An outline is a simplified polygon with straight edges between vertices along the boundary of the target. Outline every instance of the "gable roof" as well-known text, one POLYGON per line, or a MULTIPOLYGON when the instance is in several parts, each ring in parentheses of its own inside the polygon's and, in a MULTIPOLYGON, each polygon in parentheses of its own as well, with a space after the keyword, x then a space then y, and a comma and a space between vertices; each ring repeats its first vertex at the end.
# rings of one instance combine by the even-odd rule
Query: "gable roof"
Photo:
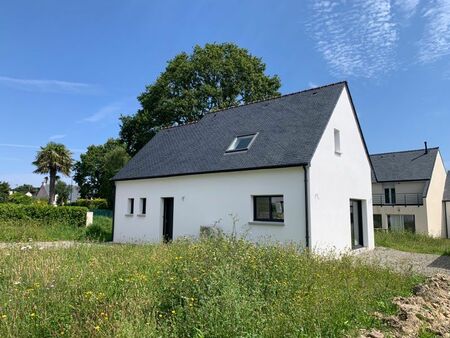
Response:
POLYGON ((373 182, 413 181, 418 180, 430 180, 439 148, 429 148, 426 154, 424 149, 376 154, 371 155, 372 166, 376 176, 376 178, 372 175, 373 182))
POLYGON ((162 177, 204 173, 308 165, 311 160, 343 89, 347 86, 346 81, 325 86, 214 112, 208 113, 196 123, 161 130, 137 153, 112 180, 121 180, 162 177), (255 140, 247 152, 225 153, 236 136, 253 134, 257 133, 255 140))
POLYGON ((450 201, 450 171, 448 171, 447 174, 445 187, 444 192, 443 201, 450 201))

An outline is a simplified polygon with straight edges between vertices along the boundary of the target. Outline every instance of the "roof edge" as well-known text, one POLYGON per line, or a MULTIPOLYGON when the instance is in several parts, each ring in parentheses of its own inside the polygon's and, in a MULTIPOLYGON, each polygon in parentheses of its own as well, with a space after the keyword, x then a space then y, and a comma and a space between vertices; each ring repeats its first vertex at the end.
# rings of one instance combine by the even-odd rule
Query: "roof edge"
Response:
MULTIPOLYGON (((378 156, 391 154, 404 153, 420 151, 424 151, 425 150, 424 148, 420 148, 420 149, 407 150, 399 151, 395 151, 380 153, 375 153, 369 155, 371 156, 378 156)), ((439 147, 431 147, 433 148, 428 148, 428 151, 433 150, 439 150, 439 147)))

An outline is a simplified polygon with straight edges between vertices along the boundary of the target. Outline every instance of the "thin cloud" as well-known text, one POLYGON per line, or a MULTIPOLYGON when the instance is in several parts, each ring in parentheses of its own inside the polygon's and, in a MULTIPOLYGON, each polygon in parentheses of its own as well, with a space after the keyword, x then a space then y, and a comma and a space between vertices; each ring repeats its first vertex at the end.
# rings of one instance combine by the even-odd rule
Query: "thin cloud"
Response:
POLYGON ((57 135, 53 135, 49 137, 49 140, 54 140, 61 139, 66 137, 66 134, 55 134, 57 135))
POLYGON ((379 76, 396 67, 395 56, 395 49, 398 39, 397 25, 393 22, 390 0, 366 0, 350 1, 342 0, 333 2, 321 0, 312 2, 312 20, 308 23, 307 28, 316 45, 316 49, 321 53, 334 75, 339 76, 350 76, 370 78, 379 76))
POLYGON ((0 76, 0 85, 21 90, 42 92, 63 93, 93 94, 98 93, 100 89, 96 86, 91 84, 84 83, 55 80, 27 79, 16 78, 4 76, 0 76))
POLYGON ((121 104, 117 103, 113 103, 105 106, 101 108, 97 111, 95 112, 91 115, 85 118, 78 122, 84 122, 93 123, 98 122, 106 118, 111 116, 111 115, 120 113, 123 109, 121 104))
MULTIPOLYGON (((39 149, 42 147, 37 145, 19 144, 1 143, 0 142, 0 147, 17 148, 39 149)), ((85 151, 85 149, 73 148, 69 148, 69 150, 75 153, 81 153, 85 151)))
POLYGON ((419 43, 420 50, 419 53, 419 61, 423 63, 428 63, 436 61, 441 58, 450 54, 450 0, 435 0, 430 2, 423 12, 422 16, 425 21, 425 31, 419 43))
POLYGON ((415 14, 418 6, 419 4, 419 0, 394 0, 394 5, 399 8, 400 11, 408 18, 409 18, 415 14))
POLYGON ((311 88, 315 88, 319 86, 315 83, 310 81, 309 83, 308 81, 308 87, 311 88))

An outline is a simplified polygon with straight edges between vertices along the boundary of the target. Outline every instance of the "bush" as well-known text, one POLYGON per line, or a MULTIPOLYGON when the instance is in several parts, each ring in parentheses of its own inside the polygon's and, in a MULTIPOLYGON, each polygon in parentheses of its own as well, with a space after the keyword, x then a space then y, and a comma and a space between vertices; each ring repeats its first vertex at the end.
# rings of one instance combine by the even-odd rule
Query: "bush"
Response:
POLYGON ((108 203, 106 199, 98 198, 96 199, 79 199, 71 204, 71 206, 75 206, 84 207, 88 208, 89 210, 100 209, 109 209, 108 203))
POLYGON ((33 198, 24 194, 18 193, 14 193, 8 197, 8 202, 11 203, 18 204, 29 205, 33 204, 33 198))
POLYGON ((86 226, 86 214, 89 209, 82 207, 60 207, 36 205, 23 205, 8 203, 0 205, 0 221, 27 220, 36 220, 51 223, 57 223, 76 226, 86 226))

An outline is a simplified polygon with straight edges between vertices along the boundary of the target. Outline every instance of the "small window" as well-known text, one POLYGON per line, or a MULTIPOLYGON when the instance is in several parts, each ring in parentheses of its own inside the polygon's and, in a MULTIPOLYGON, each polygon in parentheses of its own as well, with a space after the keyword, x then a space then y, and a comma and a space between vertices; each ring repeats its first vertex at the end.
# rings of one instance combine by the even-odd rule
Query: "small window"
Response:
POLYGON ((340 135, 340 131, 338 129, 334 129, 334 139, 335 153, 337 154, 341 154, 341 148, 340 135))
POLYGON ((284 220, 284 201, 283 196, 254 196, 254 221, 260 221, 283 222, 284 220))
POLYGON ((382 215, 380 214, 373 214, 373 220, 374 228, 377 229, 381 229, 382 227, 382 215))
POLYGON ((140 213, 141 215, 145 215, 146 213, 146 198, 140 198, 140 213))
POLYGON ((134 198, 129 198, 128 201, 128 214, 134 214, 134 198))
POLYGON ((249 135, 237 136, 233 141, 229 147, 228 146, 227 152, 244 151, 249 149, 256 136, 256 134, 253 134, 249 135))

